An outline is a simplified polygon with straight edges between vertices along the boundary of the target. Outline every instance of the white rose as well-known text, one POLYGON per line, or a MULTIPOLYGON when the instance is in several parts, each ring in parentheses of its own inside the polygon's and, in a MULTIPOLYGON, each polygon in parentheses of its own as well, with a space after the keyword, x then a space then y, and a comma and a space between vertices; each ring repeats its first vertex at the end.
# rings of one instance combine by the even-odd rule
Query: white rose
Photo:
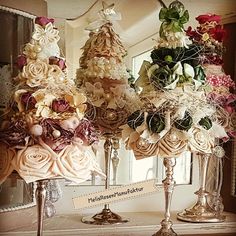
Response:
POLYGON ((208 131, 200 129, 201 128, 196 127, 192 127, 188 132, 189 136, 190 134, 189 141, 189 146, 190 150, 194 152, 205 153, 212 153, 212 149, 214 146, 214 138, 213 138, 209 135, 208 131))
POLYGON ((68 145, 64 150, 64 151, 59 154, 57 159, 55 163, 56 167, 54 165, 54 174, 57 175, 61 176, 65 178, 78 184, 87 180, 91 178, 91 174, 93 173, 98 174, 103 177, 104 177, 104 175, 99 167, 97 163, 94 155, 92 151, 88 149, 83 149, 82 147, 78 148, 78 146, 72 145, 68 145))
POLYGON ((48 72, 48 64, 44 61, 37 59, 39 60, 34 61, 30 61, 26 66, 24 66, 21 76, 22 77, 26 79, 26 84, 30 86, 31 87, 35 87, 46 83, 47 82, 48 72))
POLYGON ((12 163, 14 167, 14 168, 19 174, 27 183, 37 181, 37 180, 48 179, 54 176, 52 172, 53 157, 50 151, 43 148, 42 146, 38 145, 34 145, 18 151, 12 163))

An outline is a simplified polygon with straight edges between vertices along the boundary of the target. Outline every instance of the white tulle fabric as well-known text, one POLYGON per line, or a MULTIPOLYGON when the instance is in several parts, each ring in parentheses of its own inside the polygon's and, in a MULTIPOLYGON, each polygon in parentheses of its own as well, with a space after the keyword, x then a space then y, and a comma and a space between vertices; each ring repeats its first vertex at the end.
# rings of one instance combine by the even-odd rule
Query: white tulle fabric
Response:
POLYGON ((4 153, 4 164, 2 164, 1 171, 4 175, 1 174, 0 183, 4 182, 5 179, 11 174, 13 170, 16 170, 23 179, 28 183, 33 182, 38 180, 56 178, 64 178, 73 182, 79 184, 91 178, 91 174, 93 173, 102 177, 105 177, 97 162, 94 154, 91 149, 76 145, 73 144, 69 145, 59 153, 55 153, 51 148, 42 141, 38 144, 24 148, 23 148, 16 153, 14 153, 9 149, 2 149, 4 153))

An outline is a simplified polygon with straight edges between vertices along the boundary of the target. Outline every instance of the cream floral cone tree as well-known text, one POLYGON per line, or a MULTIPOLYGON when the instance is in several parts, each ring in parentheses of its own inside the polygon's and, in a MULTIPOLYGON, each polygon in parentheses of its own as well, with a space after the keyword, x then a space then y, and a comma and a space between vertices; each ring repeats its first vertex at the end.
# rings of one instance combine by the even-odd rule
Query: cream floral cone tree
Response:
POLYGON ((78 91, 73 81, 67 78, 65 60, 60 57, 60 50, 57 43, 60 39, 59 32, 54 25, 54 20, 43 17, 38 17, 35 19, 34 30, 31 41, 25 45, 23 53, 18 57, 17 61, 20 71, 18 75, 14 80, 15 88, 13 92, 12 97, 2 119, 0 136, 1 156, 1 167, 0 180, 1 184, 15 169, 27 183, 43 179, 58 178, 65 178, 76 183, 80 183, 90 178, 92 173, 103 175, 96 161, 93 152, 87 147, 97 139, 96 133, 88 120, 83 118, 86 107, 86 97, 82 93, 78 91))
POLYGON ((109 19, 109 14, 103 8, 102 12, 103 16, 98 30, 90 33, 89 38, 82 49, 83 53, 80 59, 80 67, 77 72, 77 84, 87 93, 90 114, 90 118, 97 124, 102 133, 111 132, 116 132, 122 124, 126 123, 127 116, 133 112, 139 105, 134 89, 130 88, 128 81, 130 76, 127 70, 124 57, 126 56, 127 52, 122 43, 118 34, 113 30, 113 25, 109 19))

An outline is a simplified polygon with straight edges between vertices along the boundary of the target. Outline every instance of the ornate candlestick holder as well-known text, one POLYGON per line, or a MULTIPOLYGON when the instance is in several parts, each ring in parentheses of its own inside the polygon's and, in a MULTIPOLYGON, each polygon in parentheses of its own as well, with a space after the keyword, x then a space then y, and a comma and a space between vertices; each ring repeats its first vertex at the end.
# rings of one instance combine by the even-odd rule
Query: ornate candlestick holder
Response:
POLYGON ((36 195, 37 212, 38 216, 37 227, 37 236, 42 236, 43 234, 43 221, 46 198, 46 195, 47 191, 46 186, 49 180, 40 180, 38 181, 37 182, 37 186, 35 195, 36 195))
MULTIPOLYGON (((82 222, 88 224, 102 225, 115 224, 125 223, 129 221, 128 220, 123 218, 109 209, 109 204, 105 204, 103 209, 102 212, 98 213, 91 217, 92 216, 82 218, 82 222)), ((109 189, 110 183, 110 165, 111 161, 112 145, 112 139, 113 135, 111 133, 107 133, 103 135, 105 138, 104 148, 105 158, 105 170, 106 178, 105 185, 105 189, 109 189)))
POLYGON ((177 218, 184 221, 191 222, 222 222, 225 220, 225 216, 220 215, 220 214, 210 207, 207 200, 207 195, 208 197, 209 193, 206 189, 206 178, 210 155, 208 154, 204 154, 206 155, 199 154, 198 157, 199 157, 200 185, 200 189, 194 193, 198 196, 198 198, 197 203, 192 207, 184 210, 183 212, 177 214, 177 218))
POLYGON ((172 224, 173 224, 170 218, 170 213, 171 201, 175 183, 173 176, 173 171, 174 167, 176 164, 176 159, 174 158, 164 158, 163 163, 166 169, 166 178, 162 181, 163 183, 165 194, 165 220, 164 218, 161 222, 161 229, 152 236, 175 236, 177 235, 172 228, 172 224))

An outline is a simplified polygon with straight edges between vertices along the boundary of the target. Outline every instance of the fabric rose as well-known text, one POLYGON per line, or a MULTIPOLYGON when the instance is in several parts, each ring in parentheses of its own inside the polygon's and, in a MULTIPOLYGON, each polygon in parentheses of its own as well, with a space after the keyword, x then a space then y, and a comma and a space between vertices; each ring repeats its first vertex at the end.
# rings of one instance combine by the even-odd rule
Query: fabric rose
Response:
POLYGON ((144 113, 142 111, 138 110, 136 111, 129 116, 127 120, 127 123, 129 127, 135 130, 138 126, 142 125, 142 124, 144 121, 144 113))
POLYGON ((19 55, 16 60, 17 67, 21 70, 23 69, 23 68, 27 63, 27 57, 24 55, 19 55))
POLYGON ((54 43, 58 42, 60 38, 58 34, 59 34, 59 31, 55 29, 54 28, 51 22, 50 22, 44 27, 40 26, 42 25, 35 24, 35 30, 32 36, 32 38, 38 42, 40 46, 44 46, 50 44, 50 43, 54 43))
POLYGON ((183 118, 184 119, 176 120, 174 124, 176 128, 180 130, 184 130, 186 131, 190 129, 193 123, 193 120, 189 113, 190 112, 185 112, 185 114, 183 118))
POLYGON ((35 108, 35 104, 37 103, 36 99, 34 98, 30 92, 25 92, 27 93, 23 93, 21 96, 21 102, 24 106, 26 111, 27 110, 33 109, 35 108))
POLYGON ((160 133, 163 129, 164 131, 165 125, 165 118, 161 115, 157 113, 153 113, 155 114, 148 114, 146 120, 147 125, 149 130, 154 133, 160 133))
POLYGON ((70 105, 69 104, 66 100, 62 99, 54 99, 52 102, 52 110, 56 112, 61 113, 68 111, 70 109, 70 105))
POLYGON ((197 127, 193 127, 188 131, 189 137, 189 147, 192 152, 207 153, 212 153, 212 149, 214 146, 214 138, 212 138, 206 130, 203 130, 197 127))
POLYGON ((47 81, 48 71, 48 66, 46 62, 38 59, 35 61, 30 61, 23 69, 21 76, 22 77, 26 80, 26 84, 30 86, 31 87, 36 87, 41 85, 45 85, 47 81))
POLYGON ((159 150, 158 145, 157 143, 149 143, 145 140, 141 138, 140 138, 135 141, 136 142, 129 143, 129 147, 133 150, 134 155, 137 160, 153 156, 157 156, 159 154, 159 150))
POLYGON ((10 123, 0 131, 0 141, 4 143, 5 143, 11 147, 15 146, 19 146, 23 145, 23 147, 26 143, 26 139, 28 135, 29 136, 27 132, 27 128, 25 122, 21 120, 17 120, 19 121, 12 122, 10 123))
POLYGON ((13 159, 12 164, 14 168, 24 180, 28 183, 44 179, 48 179, 54 176, 52 172, 52 170, 53 158, 51 153, 40 145, 33 145, 18 151, 15 158, 13 159))
POLYGON ((64 70, 66 67, 66 65, 64 60, 60 58, 56 57, 52 56, 54 57, 50 57, 49 60, 49 64, 54 65, 60 66, 58 67, 62 70, 64 70))
POLYGON ((54 164, 54 174, 66 178, 66 179, 76 183, 79 184, 91 178, 91 174, 97 174, 101 176, 101 177, 105 177, 97 163, 94 154, 91 150, 91 149, 86 148, 85 150, 81 145, 80 149, 77 145, 68 145, 65 150, 58 154, 58 158, 54 164))
POLYGON ((79 138, 83 141, 83 144, 87 146, 92 144, 93 143, 98 141, 98 133, 97 133, 95 128, 91 123, 89 120, 84 119, 82 120, 81 120, 78 126, 75 131, 75 136, 79 138))
POLYGON ((209 130, 212 126, 212 122, 210 118, 206 116, 207 117, 203 117, 199 122, 199 126, 200 124, 204 129, 209 130))
POLYGON ((159 153, 160 157, 177 157, 187 150, 187 139, 186 135, 182 132, 175 129, 173 129, 169 131, 163 139, 162 138, 158 144, 159 149, 159 153))
POLYGON ((0 171, 1 175, 0 180, 0 186, 12 172, 14 168, 13 167, 11 164, 12 161, 15 156, 16 153, 15 150, 10 148, 6 145, 2 143, 0 143, 0 171))
POLYGON ((54 23, 54 19, 45 17, 36 17, 35 21, 35 25, 36 24, 40 25, 44 27, 45 26, 49 23, 51 22, 53 24, 54 23))
POLYGON ((211 14, 208 14, 204 15, 198 15, 200 16, 196 17, 196 20, 200 23, 198 24, 203 24, 207 22, 211 22, 214 21, 218 23, 221 21, 221 17, 219 15, 211 14))
POLYGON ((48 119, 44 119, 40 124, 42 126, 43 130, 42 135, 42 139, 53 151, 58 152, 65 148, 65 147, 71 143, 74 136, 74 133, 68 130, 63 129, 60 124, 59 120, 48 119))

